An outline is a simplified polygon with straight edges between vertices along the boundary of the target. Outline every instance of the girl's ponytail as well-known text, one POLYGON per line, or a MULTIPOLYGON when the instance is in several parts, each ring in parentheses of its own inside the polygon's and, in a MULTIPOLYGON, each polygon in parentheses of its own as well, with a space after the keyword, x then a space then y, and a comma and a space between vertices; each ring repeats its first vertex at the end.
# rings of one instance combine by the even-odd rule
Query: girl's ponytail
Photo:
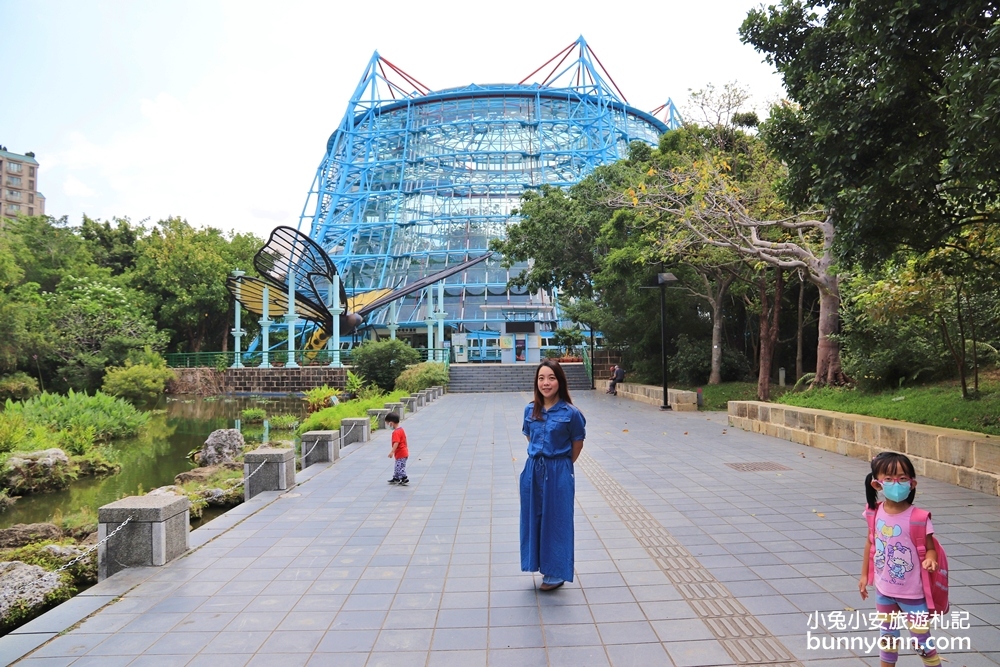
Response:
POLYGON ((877 491, 873 488, 871 483, 874 477, 873 473, 869 473, 866 477, 865 482, 865 490, 867 502, 869 509, 875 510, 877 506, 877 491))

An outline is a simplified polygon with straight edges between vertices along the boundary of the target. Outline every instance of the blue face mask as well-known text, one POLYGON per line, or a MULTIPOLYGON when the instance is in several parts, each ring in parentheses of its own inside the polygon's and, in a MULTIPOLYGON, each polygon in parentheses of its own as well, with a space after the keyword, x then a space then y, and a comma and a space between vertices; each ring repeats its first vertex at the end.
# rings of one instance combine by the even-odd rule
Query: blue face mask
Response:
POLYGON ((886 499, 895 502, 901 502, 907 499, 911 490, 911 484, 908 482, 904 483, 900 482, 883 482, 882 487, 883 493, 886 499))

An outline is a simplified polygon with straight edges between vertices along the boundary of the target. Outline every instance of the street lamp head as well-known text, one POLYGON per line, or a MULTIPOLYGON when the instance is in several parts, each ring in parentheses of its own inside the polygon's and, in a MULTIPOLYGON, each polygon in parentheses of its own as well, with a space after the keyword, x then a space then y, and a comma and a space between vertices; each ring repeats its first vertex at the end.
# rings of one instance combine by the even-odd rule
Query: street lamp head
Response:
POLYGON ((674 274, 670 273, 658 273, 657 276, 659 285, 663 285, 668 283, 675 282, 678 280, 674 274))

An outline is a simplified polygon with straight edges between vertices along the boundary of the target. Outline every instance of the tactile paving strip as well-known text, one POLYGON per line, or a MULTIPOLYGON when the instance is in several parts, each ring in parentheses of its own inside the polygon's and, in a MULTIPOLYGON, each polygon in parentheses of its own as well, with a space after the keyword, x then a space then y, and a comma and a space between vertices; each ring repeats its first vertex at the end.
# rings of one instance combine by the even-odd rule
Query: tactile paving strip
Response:
POLYGON ((576 464, 577 470, 582 470, 669 579, 738 665, 767 665, 801 667, 800 663, 780 641, 775 637, 688 551, 623 487, 604 471, 596 461, 586 453, 582 453, 576 464))
POLYGON ((786 471, 792 469, 774 462, 765 461, 763 462, 748 462, 726 463, 725 465, 734 469, 747 472, 772 471, 786 471))

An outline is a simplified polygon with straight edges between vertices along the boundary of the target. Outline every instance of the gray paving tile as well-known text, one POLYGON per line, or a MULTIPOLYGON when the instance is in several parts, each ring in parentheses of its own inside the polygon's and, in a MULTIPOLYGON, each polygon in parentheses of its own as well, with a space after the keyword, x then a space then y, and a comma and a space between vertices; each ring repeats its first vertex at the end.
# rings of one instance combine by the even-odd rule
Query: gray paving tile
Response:
POLYGON ((681 641, 664 643, 664 647, 672 661, 678 667, 698 667, 716 665, 728 665, 733 663, 732 659, 719 642, 712 640, 699 640, 697 641, 681 641))

